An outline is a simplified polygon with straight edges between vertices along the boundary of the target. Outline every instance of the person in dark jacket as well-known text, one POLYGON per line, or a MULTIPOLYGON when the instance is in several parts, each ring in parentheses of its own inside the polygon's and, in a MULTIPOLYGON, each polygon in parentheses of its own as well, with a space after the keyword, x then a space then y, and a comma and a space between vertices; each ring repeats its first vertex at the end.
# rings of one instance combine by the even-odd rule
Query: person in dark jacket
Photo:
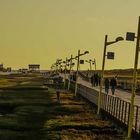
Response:
POLYGON ((104 82, 105 88, 105 93, 108 94, 109 92, 109 79, 107 78, 106 77, 104 82))
POLYGON ((110 83, 112 94, 113 95, 114 95, 117 84, 117 82, 114 76, 113 79, 112 77, 110 83))
POLYGON ((91 78, 91 85, 94 86, 95 86, 95 82, 94 75, 92 75, 91 78))
POLYGON ((98 86, 99 78, 98 77, 98 73, 96 73, 94 74, 95 86, 98 86))

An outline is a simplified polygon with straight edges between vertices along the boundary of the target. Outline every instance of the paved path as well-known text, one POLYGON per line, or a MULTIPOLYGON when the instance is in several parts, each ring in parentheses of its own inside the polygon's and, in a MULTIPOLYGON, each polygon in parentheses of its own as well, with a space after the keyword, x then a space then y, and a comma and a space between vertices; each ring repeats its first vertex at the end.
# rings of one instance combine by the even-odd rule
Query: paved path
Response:
MULTIPOLYGON (((130 102, 131 100, 131 93, 128 92, 123 90, 116 89, 115 95, 113 96, 118 97, 119 97, 119 98, 124 100, 125 101, 130 102)), ((98 91, 99 91, 99 86, 97 87, 92 87, 90 82, 88 82, 79 77, 78 79, 78 83, 79 83, 86 86, 94 89, 98 91)), ((136 95, 135 98, 135 105, 139 105, 140 107, 140 96, 138 95, 136 95)), ((109 95, 113 95, 111 93, 111 90, 109 90, 109 95)), ((103 91, 101 92, 104 92, 104 88, 103 86, 103 91)))
MULTIPOLYGON (((116 89, 115 94, 114 96, 117 97, 125 101, 130 102, 131 102, 131 92, 129 92, 122 90, 116 89)), ((88 87, 91 88, 96 89, 94 90, 99 91, 99 86, 97 87, 92 87, 91 83, 84 80, 80 77, 78 77, 78 83, 88 87)), ((135 97, 135 101, 134 104, 140 106, 140 95, 136 95, 135 97)), ((113 96, 111 93, 111 90, 109 90, 109 95, 112 95, 113 96)), ((64 78, 64 74, 60 74, 63 78, 64 78)), ((102 92, 105 92, 104 87, 103 88, 102 92)), ((68 75, 65 77, 68 78, 68 75)))
MULTIPOLYGON (((105 96, 105 94, 104 94, 102 102, 103 104, 102 108, 110 114, 128 126, 130 110, 131 92, 129 92, 122 90, 116 89, 115 94, 116 95, 112 95, 111 92, 111 90, 109 90, 109 95, 111 96, 105 96), (112 98, 115 97, 117 98, 112 98)), ((84 80, 80 77, 78 77, 78 84, 82 85, 81 87, 88 87, 86 88, 80 88, 81 92, 80 94, 84 97, 88 99, 90 101, 96 104, 97 104, 98 100, 99 86, 97 87, 93 87, 90 82, 88 82, 84 80), (87 88, 92 89, 94 90, 87 90, 87 88), (94 91, 95 93, 92 92, 94 91), (96 91, 98 92, 95 92, 96 91)), ((134 130, 139 133, 140 123, 140 95, 136 95, 135 97, 135 101, 134 101, 136 106, 134 108, 133 127, 133 131, 134 130)), ((104 86, 102 92, 104 93, 105 91, 104 86)), ((62 74, 61 75, 64 79, 64 74, 62 74)), ((68 76, 65 77, 68 79, 68 76)))

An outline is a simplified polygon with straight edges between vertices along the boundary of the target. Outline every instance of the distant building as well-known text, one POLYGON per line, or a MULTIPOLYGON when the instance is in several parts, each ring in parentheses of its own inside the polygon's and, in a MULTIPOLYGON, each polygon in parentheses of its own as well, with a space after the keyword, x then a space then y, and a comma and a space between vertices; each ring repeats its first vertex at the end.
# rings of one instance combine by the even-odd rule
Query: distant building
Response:
POLYGON ((22 68, 21 71, 23 73, 28 73, 28 69, 24 68, 22 68))
POLYGON ((33 72, 40 71, 40 65, 38 64, 30 64, 28 65, 29 71, 33 72))

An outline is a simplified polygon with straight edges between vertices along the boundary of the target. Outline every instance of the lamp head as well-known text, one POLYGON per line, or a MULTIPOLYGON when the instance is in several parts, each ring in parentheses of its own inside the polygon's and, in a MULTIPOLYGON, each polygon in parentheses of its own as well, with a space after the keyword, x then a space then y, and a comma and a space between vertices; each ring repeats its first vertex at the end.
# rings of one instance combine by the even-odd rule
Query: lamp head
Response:
POLYGON ((58 62, 62 61, 62 59, 57 59, 57 63, 58 62))
POLYGON ((85 51, 84 54, 88 54, 89 52, 90 51, 85 51))
POLYGON ((122 37, 117 37, 116 40, 116 42, 124 40, 124 38, 122 37))

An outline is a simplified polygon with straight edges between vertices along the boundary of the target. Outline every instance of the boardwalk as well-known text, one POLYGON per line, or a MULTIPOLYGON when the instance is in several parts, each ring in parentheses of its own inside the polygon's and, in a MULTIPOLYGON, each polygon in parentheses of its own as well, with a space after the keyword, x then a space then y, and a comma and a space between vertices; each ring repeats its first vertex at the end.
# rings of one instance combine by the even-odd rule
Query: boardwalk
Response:
MULTIPOLYGON (((117 89, 114 96, 111 94, 111 90, 110 90, 108 95, 104 93, 104 87, 102 91, 101 102, 101 107, 104 111, 108 112, 111 116, 115 117, 115 118, 127 126, 128 126, 130 111, 130 105, 131 97, 131 93, 130 93, 126 91, 117 89)), ((80 77, 78 79, 78 93, 82 95, 83 97, 87 99, 91 102, 97 105, 98 105, 98 98, 99 90, 99 86, 97 87, 92 87, 90 82, 88 82, 84 80, 80 77)), ((136 95, 135 98, 134 112, 133 125, 133 129, 135 132, 140 133, 140 96, 138 95, 136 95)), ((71 82, 71 88, 73 91, 75 86, 74 82, 71 82)), ((63 77, 65 76, 61 74, 62 78, 63 77)), ((66 76, 67 78, 68 80, 68 76, 66 76)))
MULTIPOLYGON (((101 108, 117 119, 123 123, 127 126, 128 126, 129 119, 130 109, 131 93, 121 90, 116 89, 115 95, 112 95, 110 90, 108 95, 104 93, 104 87, 103 89, 101 99, 101 108)), ((79 76, 78 81, 79 86, 78 91, 79 93, 90 101, 97 105, 98 105, 98 100, 99 86, 97 87, 92 87, 90 82, 88 82, 84 80, 80 77, 79 76)), ((133 125, 133 130, 137 132, 138 134, 140 131, 140 96, 138 95, 136 95, 135 98, 134 114, 133 125)))
MULTIPOLYGON (((124 100, 125 101, 130 102, 131 100, 131 92, 129 92, 122 90, 116 89, 115 96, 115 97, 119 97, 119 98, 124 100)), ((78 82, 80 84, 84 85, 97 91, 99 91, 99 86, 97 87, 92 87, 90 82, 88 82, 79 77, 78 82)), ((140 96, 138 95, 136 95, 135 98, 135 105, 136 105, 140 106, 140 96)), ((111 93, 111 90, 109 90, 109 95, 113 95, 111 93)), ((104 87, 103 90, 102 92, 104 92, 104 87)))

